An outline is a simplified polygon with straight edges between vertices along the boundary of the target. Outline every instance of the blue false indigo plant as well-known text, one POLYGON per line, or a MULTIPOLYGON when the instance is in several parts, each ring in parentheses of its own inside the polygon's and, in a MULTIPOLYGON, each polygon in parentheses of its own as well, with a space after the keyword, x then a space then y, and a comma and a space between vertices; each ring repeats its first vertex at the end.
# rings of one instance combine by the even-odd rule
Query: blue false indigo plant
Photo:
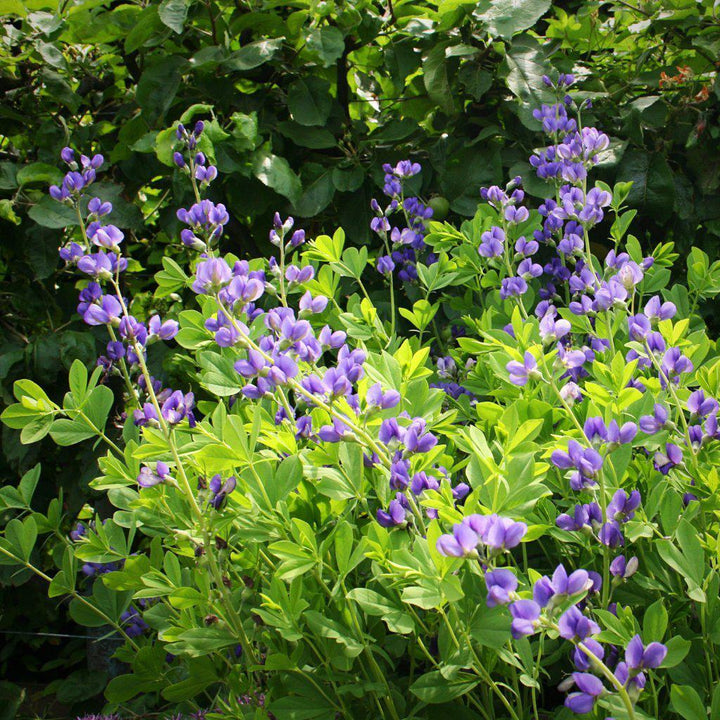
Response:
POLYGON ((107 713, 139 712, 152 707, 189 714, 213 707, 207 717, 392 719, 448 716, 522 720, 578 715, 619 720, 720 716, 720 577, 717 566, 720 356, 695 309, 712 291, 707 258, 695 249, 689 256, 689 287, 668 284, 674 255, 668 242, 646 256, 628 230, 635 212, 624 208, 630 185, 593 184, 589 176, 612 141, 605 133, 581 123, 591 105, 571 95, 572 75, 543 80, 548 102, 533 112, 550 142, 529 159, 533 170, 548 185, 547 197, 533 209, 518 176, 507 185, 479 189, 478 213, 459 227, 432 220, 432 209, 410 191, 422 167, 411 160, 384 166, 383 200, 370 203, 373 247, 352 247, 341 230, 312 238, 277 212, 269 223, 272 258, 238 258, 222 248, 230 211, 212 200, 213 150, 202 123, 177 129, 175 164, 192 188, 194 203, 177 211, 186 266, 166 257, 150 307, 134 302, 125 276, 139 270, 126 252, 131 240, 112 222, 113 208, 92 193, 105 159, 61 151, 69 172, 49 194, 78 214, 59 253, 80 288, 77 312, 86 324, 107 330, 106 344, 94 371, 75 361, 65 398, 54 398, 32 382, 20 380, 2 420, 29 444, 48 435, 61 446, 94 440, 100 453, 93 487, 115 510, 67 518, 58 499, 44 513, 30 505, 40 466, 0 493, 2 506, 13 514, 0 539, 0 560, 46 578, 50 597, 66 597, 75 622, 115 633, 123 641, 115 656, 127 669, 106 687, 107 713), (152 346, 170 344, 183 372, 170 387, 152 346))

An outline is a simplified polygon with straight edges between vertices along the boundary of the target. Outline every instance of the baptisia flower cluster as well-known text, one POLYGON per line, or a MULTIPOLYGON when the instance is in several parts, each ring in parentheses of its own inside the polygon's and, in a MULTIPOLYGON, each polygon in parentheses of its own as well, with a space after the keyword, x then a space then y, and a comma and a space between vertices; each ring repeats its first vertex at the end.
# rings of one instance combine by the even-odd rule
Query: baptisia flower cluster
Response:
MULTIPOLYGON (((390 276, 395 273, 401 282, 411 282, 416 280, 418 276, 416 266, 419 258, 426 248, 425 239, 427 222, 432 218, 433 210, 421 202, 417 196, 405 197, 405 187, 408 180, 421 172, 421 164, 404 159, 393 166, 389 164, 382 165, 385 173, 383 192, 391 201, 383 208, 375 198, 371 202, 371 209, 374 215, 369 227, 382 239, 387 254, 377 256, 376 270, 383 275, 390 276)), ((425 261, 428 265, 434 263, 436 259, 433 253, 427 253, 425 261)))
POLYGON ((618 694, 626 705, 634 703, 645 686, 647 679, 644 671, 658 668, 667 655, 667 647, 657 641, 644 646, 639 635, 635 635, 624 650, 624 661, 620 647, 602 645, 597 638, 601 628, 586 612, 586 596, 600 592, 602 580, 598 574, 581 569, 569 573, 563 565, 559 565, 551 577, 543 576, 532 585, 532 599, 519 597, 513 590, 510 594, 513 638, 532 635, 541 631, 554 633, 574 646, 572 656, 576 671, 561 685, 561 689, 570 691, 565 701, 566 707, 578 714, 591 713, 600 697, 618 694))
MULTIPOLYGON (((394 495, 387 507, 377 511, 378 522, 385 527, 405 526, 412 515, 419 516, 418 500, 426 490, 438 490, 448 471, 439 466, 431 472, 412 470, 416 459, 433 449, 438 440, 428 429, 424 418, 412 418, 405 413, 381 419, 376 434, 367 427, 367 421, 398 406, 401 399, 398 391, 364 381, 366 353, 361 347, 349 347, 345 331, 336 330, 322 320, 329 303, 328 297, 312 294, 305 286, 314 279, 314 266, 293 263, 294 254, 305 242, 305 231, 294 229, 294 218, 283 219, 276 212, 269 239, 279 250, 278 256, 269 258, 267 270, 251 270, 247 261, 238 261, 231 267, 225 259, 208 251, 201 253, 196 266, 192 287, 195 293, 215 298, 218 311, 204 323, 219 347, 237 349, 234 368, 243 383, 240 393, 248 399, 274 398, 278 404, 276 422, 292 424, 297 441, 337 443, 343 441, 359 442, 365 449, 365 464, 369 467, 383 467, 389 476, 389 486, 394 495), (296 308, 290 306, 290 296, 299 296, 296 308)), ((461 500, 470 489, 461 482, 452 490, 456 499, 461 500)), ((433 509, 426 509, 426 516, 435 517, 433 509)))
MULTIPOLYGON (((147 348, 154 343, 172 341, 179 331, 178 321, 153 314, 143 321, 129 313, 130 301, 123 294, 121 286, 122 274, 128 269, 128 262, 121 252, 124 234, 118 227, 105 221, 113 212, 112 204, 92 194, 92 186, 104 161, 101 155, 90 157, 81 154, 78 162, 72 148, 64 148, 60 155, 69 168, 61 185, 50 187, 50 196, 75 210, 81 230, 79 241, 72 240, 59 249, 59 255, 69 268, 74 267, 87 279, 80 291, 77 311, 87 325, 106 327, 110 338, 103 354, 97 360, 107 374, 117 374, 124 379, 130 407, 137 425, 174 426, 184 421, 194 424, 194 394, 162 387, 158 381, 147 374, 147 348)), ((140 487, 148 487, 165 478, 166 472, 159 471, 148 475, 144 470, 138 479, 140 487)), ((195 147, 203 129, 202 123, 198 123, 192 133, 182 132, 186 147, 195 147)), ((196 158, 190 163, 194 167, 204 167, 204 159, 196 158)), ((200 180, 200 185, 207 185, 212 180, 211 173, 200 180)))
MULTIPOLYGON (((582 496, 556 518, 557 528, 599 545, 604 573, 558 568, 553 575, 534 582, 531 600, 518 591, 519 579, 510 569, 494 567, 495 554, 510 548, 518 522, 495 516, 470 516, 437 542, 439 553, 456 557, 479 557, 485 570, 488 605, 509 604, 514 637, 553 631, 574 644, 575 672, 565 688, 572 690, 565 704, 577 713, 589 713, 601 696, 617 692, 625 703, 634 703, 645 684, 644 669, 659 667, 666 649, 656 643, 648 648, 648 665, 637 659, 645 650, 637 638, 625 650, 625 661, 616 663, 612 672, 602 661, 606 651, 595 638, 601 630, 586 612, 588 594, 605 609, 611 608, 611 591, 638 571, 638 557, 611 552, 626 546, 626 526, 643 510, 638 489, 608 486, 617 477, 607 469, 617 453, 640 459, 650 455, 654 469, 664 475, 684 466, 686 457, 717 436, 718 402, 697 389, 683 404, 677 392, 694 365, 679 347, 668 347, 666 330, 677 309, 674 304, 654 295, 643 302, 640 287, 655 259, 637 259, 616 248, 600 264, 590 251, 590 232, 612 212, 620 212, 607 185, 588 186, 590 172, 610 145, 609 137, 593 127, 582 127, 572 112, 591 108, 588 102, 577 104, 568 90, 574 83, 573 75, 562 75, 555 81, 544 79, 558 100, 533 112, 552 142, 529 159, 538 176, 554 186, 554 195, 539 206, 540 228, 534 230, 519 176, 506 185, 483 188, 480 195, 496 212, 497 221, 481 234, 477 252, 485 265, 499 273, 499 299, 528 322, 534 314, 541 345, 518 348, 518 356, 506 363, 507 379, 514 386, 538 385, 549 387, 575 427, 566 441, 547 454, 561 477, 561 485, 582 496), (592 376, 595 362, 611 362, 620 348, 626 354, 628 387, 639 396, 650 386, 660 388, 666 398, 638 422, 625 417, 601 417, 588 410, 583 384, 592 376), (633 453, 633 443, 640 432, 652 436, 645 453, 633 453), (525 307, 532 287, 536 301, 532 312, 525 307), (617 347, 617 335, 626 329, 625 348, 617 347), (511 544, 498 540, 507 526, 511 544)), ((692 493, 684 494, 685 503, 694 500, 692 493)), ((513 324, 504 328, 514 339, 513 324)))

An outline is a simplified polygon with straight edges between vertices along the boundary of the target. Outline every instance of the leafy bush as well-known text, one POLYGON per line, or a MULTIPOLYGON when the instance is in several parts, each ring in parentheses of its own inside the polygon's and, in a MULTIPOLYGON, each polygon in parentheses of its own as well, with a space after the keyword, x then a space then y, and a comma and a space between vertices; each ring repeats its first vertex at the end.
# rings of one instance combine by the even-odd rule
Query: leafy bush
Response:
POLYGON ((70 616, 79 624, 115 633, 123 642, 115 655, 127 668, 106 687, 107 711, 210 710, 208 716, 299 718, 447 716, 505 718, 571 717, 573 712, 613 718, 704 717, 720 712, 716 655, 720 581, 712 552, 717 547, 718 355, 697 308, 716 291, 718 267, 697 247, 688 255, 688 285, 670 284, 673 243, 660 243, 647 258, 629 229, 636 212, 626 206, 631 184, 589 184, 588 174, 611 143, 607 135, 581 123, 589 100, 566 95, 574 77, 562 74, 534 89, 546 102, 533 113, 551 140, 530 161, 552 196, 532 210, 520 178, 481 190, 484 202, 462 226, 437 221, 418 193, 421 166, 410 160, 384 166, 383 201, 372 201, 373 248, 348 246, 343 230, 309 239, 292 218, 275 215, 269 237, 274 256, 246 261, 221 249, 231 219, 226 207, 206 197, 218 174, 204 148, 205 123, 173 128, 175 167, 190 180, 191 206, 176 213, 183 228, 176 252, 163 260, 152 296, 131 294, 140 265, 121 250, 133 245, 115 223, 112 204, 94 194, 105 158, 61 152, 69 171, 49 195, 78 217, 60 253, 81 278, 78 312, 86 324, 108 330, 107 346, 94 372, 78 360, 71 364, 68 393, 57 403, 36 382, 19 380, 2 420, 30 444, 47 436, 63 447, 92 441, 103 447, 93 485, 112 509, 75 522, 55 499, 44 513, 30 507, 41 468, 26 473, 18 488, 0 489, 3 506, 15 512, 0 540, 0 561, 48 580, 50 597, 68 597, 70 616), (41 570, 42 547, 52 547, 53 574, 41 570), (175 371, 170 386, 157 360, 165 353, 175 371), (601 262, 591 250, 597 239, 613 248, 601 262))

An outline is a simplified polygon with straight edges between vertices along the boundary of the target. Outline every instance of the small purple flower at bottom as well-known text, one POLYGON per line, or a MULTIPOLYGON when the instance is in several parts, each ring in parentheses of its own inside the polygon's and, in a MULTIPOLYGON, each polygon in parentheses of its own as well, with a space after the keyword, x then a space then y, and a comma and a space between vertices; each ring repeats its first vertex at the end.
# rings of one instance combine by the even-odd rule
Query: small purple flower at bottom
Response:
POLYGON ((582 641, 589 636, 594 635, 600 632, 600 627, 592 620, 584 615, 576 606, 572 606, 559 618, 558 625, 560 636, 568 640, 578 640, 582 641))
POLYGON ((391 389, 384 392, 380 383, 376 383, 367 389, 366 400, 369 406, 376 407, 383 409, 388 409, 396 406, 400 402, 401 396, 397 391, 391 389))
POLYGON ((592 711, 597 700, 605 690, 602 681, 594 675, 587 673, 581 673, 575 672, 572 677, 579 691, 571 693, 565 700, 565 706, 577 714, 585 714, 592 711))
POLYGON ((142 427, 147 425, 151 425, 155 426, 159 425, 159 419, 155 407, 150 403, 145 403, 141 409, 136 409, 133 414, 135 425, 142 427))

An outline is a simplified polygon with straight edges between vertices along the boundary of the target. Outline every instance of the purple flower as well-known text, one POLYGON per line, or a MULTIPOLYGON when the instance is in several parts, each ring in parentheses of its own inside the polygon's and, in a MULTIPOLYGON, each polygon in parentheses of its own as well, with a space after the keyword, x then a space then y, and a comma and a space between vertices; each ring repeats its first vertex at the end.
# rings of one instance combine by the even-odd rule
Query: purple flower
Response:
POLYGON ((100 300, 99 304, 93 303, 88 305, 83 315, 84 321, 89 325, 95 326, 100 325, 118 323, 122 312, 122 307, 118 299, 112 295, 104 295, 100 300))
POLYGON ((464 523, 455 524, 452 534, 445 534, 440 536, 437 541, 436 546, 438 552, 442 555, 454 557, 464 557, 468 555, 477 553, 477 547, 480 541, 478 534, 471 529, 468 524, 464 523))
POLYGON ((598 504, 595 502, 587 504, 576 504, 574 510, 573 515, 565 514, 560 514, 556 520, 556 525, 561 529, 568 531, 577 531, 581 530, 587 526, 602 522, 602 513, 598 504))
POLYGON ((518 585, 518 581, 513 572, 507 569, 502 568, 490 571, 485 574, 485 580, 488 593, 487 596, 487 606, 492 608, 498 605, 503 605, 509 602, 513 593, 517 590, 518 585))
POLYGON ((380 525, 387 528, 395 527, 403 525, 406 520, 408 501, 406 497, 401 493, 397 493, 395 499, 390 502, 388 508, 387 512, 380 509, 377 512, 377 520, 380 525))
POLYGON ((153 315, 148 322, 148 328, 151 335, 167 341, 173 339, 179 331, 179 325, 177 321, 171 320, 162 321, 159 315, 153 315))
POLYGON ((637 571, 639 563, 637 558, 633 557, 628 560, 622 555, 619 555, 611 561, 609 568, 612 575, 617 578, 626 579, 632 576, 637 571))
POLYGON ((666 383, 666 378, 675 384, 679 384, 679 375, 690 372, 695 368, 692 363, 686 356, 682 354, 679 348, 671 347, 665 353, 662 360, 660 378, 662 386, 665 387, 666 383))
POLYGON ((539 245, 537 241, 533 240, 528 241, 523 235, 516 240, 515 249, 516 253, 524 257, 530 257, 539 251, 539 245))
POLYGON ((598 534, 599 541, 604 545, 611 548, 615 548, 624 545, 624 537, 618 521, 612 520, 603 524, 598 534))
POLYGON ((537 370, 537 362, 530 352, 526 351, 524 355, 524 362, 520 363, 516 361, 511 361, 506 364, 506 369, 509 374, 509 380, 513 385, 522 386, 526 385, 530 377, 538 377, 539 373, 537 370))
POLYGON ((501 256, 504 250, 505 234, 501 227, 493 226, 492 228, 481 235, 481 243, 478 249, 480 256, 487 258, 492 258, 501 256))
POLYGON ((191 427, 194 426, 194 416, 192 411, 194 404, 194 396, 192 392, 185 394, 178 390, 172 393, 169 398, 165 401, 161 408, 162 415, 166 422, 171 425, 175 425, 179 423, 187 417, 190 423, 191 427))
POLYGON ((651 642, 647 647, 643 646, 642 640, 639 635, 635 635, 626 648, 625 661, 629 669, 633 670, 652 669, 659 667, 667 655, 667 647, 659 642, 651 642))
POLYGON ((633 316, 628 317, 628 323, 629 335, 632 340, 641 341, 646 337, 647 337, 651 330, 650 320, 643 314, 638 314, 633 316))
POLYGON ((528 285, 524 278, 520 277, 508 277, 501 280, 500 298, 504 300, 513 297, 518 297, 524 294, 528 289, 528 285))
POLYGON ((67 263, 74 263, 84 256, 84 249, 77 242, 72 242, 67 245, 59 249, 59 255, 61 259, 67 263))
POLYGON ((149 466, 143 466, 137 478, 137 481, 140 486, 145 488, 152 487, 166 480, 169 476, 169 468, 164 462, 157 462, 154 472, 149 466))
POLYGON ((681 463, 683 459, 683 455, 682 451, 677 445, 670 443, 666 443, 665 452, 657 451, 654 455, 653 461, 655 469, 659 471, 666 476, 670 470, 681 463))
POLYGON ((575 713, 580 714, 590 713, 593 709, 597 700, 603 693, 605 689, 601 680, 597 677, 589 673, 583 673, 575 672, 572 677, 579 691, 571 693, 565 700, 565 706, 575 713))
POLYGON ((107 279, 113 277, 118 272, 123 272, 127 267, 127 259, 119 257, 114 253, 109 254, 103 251, 97 253, 89 254, 78 259, 77 266, 80 271, 99 279, 107 279))
POLYGON ((570 477, 570 483, 573 490, 578 490, 596 485, 595 478, 602 468, 603 464, 603 458, 595 448, 583 448, 576 440, 570 440, 568 444, 568 452, 557 450, 552 452, 551 461, 559 469, 564 470, 576 467, 576 472, 570 477))
POLYGON ((208 487, 211 493, 211 497, 208 503, 216 510, 220 509, 226 497, 230 495, 236 488, 237 482, 235 476, 230 476, 224 483, 220 474, 215 474, 208 483, 208 487))
POLYGON ((687 409, 694 415, 703 418, 711 414, 717 413, 718 409, 718 402, 712 397, 706 397, 702 389, 699 389, 691 394, 687 402, 687 409))
POLYGON ((562 614, 558 621, 559 635, 568 640, 575 640, 584 641, 587 637, 598 634, 601 631, 599 625, 585 615, 575 606, 572 606, 562 614))
POLYGON ((216 292, 229 283, 233 276, 231 269, 225 260, 220 258, 211 258, 198 263, 196 268, 195 279, 192 286, 193 290, 198 294, 210 294, 216 292))
POLYGON ((300 311, 304 311, 313 314, 317 314, 324 311, 328 304, 328 298, 324 296, 318 296, 313 298, 310 292, 306 291, 299 301, 299 307, 300 311))
POLYGON ((652 416, 641 416, 639 422, 640 429, 647 434, 652 434, 656 433, 665 427, 668 421, 669 414, 666 408, 659 404, 655 404, 652 416))
POLYGON ((487 516, 487 525, 485 531, 482 536, 482 541, 491 548, 495 550, 507 550, 516 547, 521 541, 527 532, 527 525, 522 522, 515 522, 507 518, 494 515, 487 516))
POLYGON ((566 596, 572 596, 589 589, 592 584, 588 572, 582 569, 577 570, 568 575, 563 565, 559 564, 554 572, 552 578, 544 576, 537 581, 533 588, 533 598, 541 607, 545 607, 554 597, 564 598, 566 596))
POLYGON ((508 205, 504 211, 504 218, 508 223, 513 225, 522 223, 528 220, 529 216, 529 212, 526 207, 512 205, 508 205))
POLYGON ((555 307, 551 305, 542 316, 539 325, 539 331, 544 343, 556 342, 567 335, 571 332, 571 324, 568 320, 562 319, 556 319, 557 315, 557 311, 555 307))
POLYGON ((511 625, 511 634, 516 639, 525 636, 534 634, 536 630, 541 612, 541 608, 539 604, 532 600, 522 599, 516 601, 509 606, 509 609, 513 619, 511 625))
POLYGON ((436 437, 430 433, 426 431, 426 421, 422 418, 414 418, 405 432, 403 439, 404 445, 408 452, 426 453, 434 447, 438 441, 436 437))
POLYGON ((99 222, 95 221, 88 225, 87 232, 89 238, 97 246, 112 250, 116 249, 124 239, 124 234, 120 229, 113 225, 101 226, 99 222))
POLYGON ((151 425, 155 426, 159 425, 159 419, 155 407, 150 403, 145 403, 141 409, 136 409, 134 412, 134 421, 135 425, 142 427, 142 426, 151 425))
POLYGON ((395 264, 392 259, 390 255, 385 255, 377 257, 376 268, 378 272, 382 274, 387 275, 391 274, 395 268, 395 264))
POLYGON ((381 383, 376 383, 367 389, 366 397, 366 401, 370 407, 377 407, 383 409, 388 409, 394 407, 399 403, 401 398, 399 393, 394 390, 388 390, 383 394, 381 383))
POLYGON ((520 262, 517 268, 517 272, 519 277, 525 280, 529 280, 533 278, 537 278, 543 274, 543 267, 539 264, 532 262, 532 259, 526 258, 520 262))
POLYGON ((587 638, 582 641, 584 650, 577 646, 573 654, 573 660, 577 669, 584 672, 590 670, 593 666, 595 660, 602 660, 604 657, 604 648, 599 642, 591 638, 587 638))
POLYGON ((314 276, 314 270, 312 266, 307 266, 300 268, 294 265, 291 265, 286 268, 285 275, 285 279, 291 284, 300 284, 310 281, 314 276))
POLYGON ((670 319, 674 317, 677 311, 676 306, 671 302, 662 302, 660 296, 653 296, 646 304, 644 310, 645 314, 652 320, 658 321, 670 319))
POLYGON ((636 509, 641 505, 641 496, 639 491, 633 490, 629 495, 624 489, 620 489, 615 492, 611 501, 607 507, 607 518, 626 522, 634 518, 636 509))
POLYGON ((69 165, 75 163, 75 154, 73 149, 69 147, 64 147, 61 151, 60 155, 62 160, 69 165))

